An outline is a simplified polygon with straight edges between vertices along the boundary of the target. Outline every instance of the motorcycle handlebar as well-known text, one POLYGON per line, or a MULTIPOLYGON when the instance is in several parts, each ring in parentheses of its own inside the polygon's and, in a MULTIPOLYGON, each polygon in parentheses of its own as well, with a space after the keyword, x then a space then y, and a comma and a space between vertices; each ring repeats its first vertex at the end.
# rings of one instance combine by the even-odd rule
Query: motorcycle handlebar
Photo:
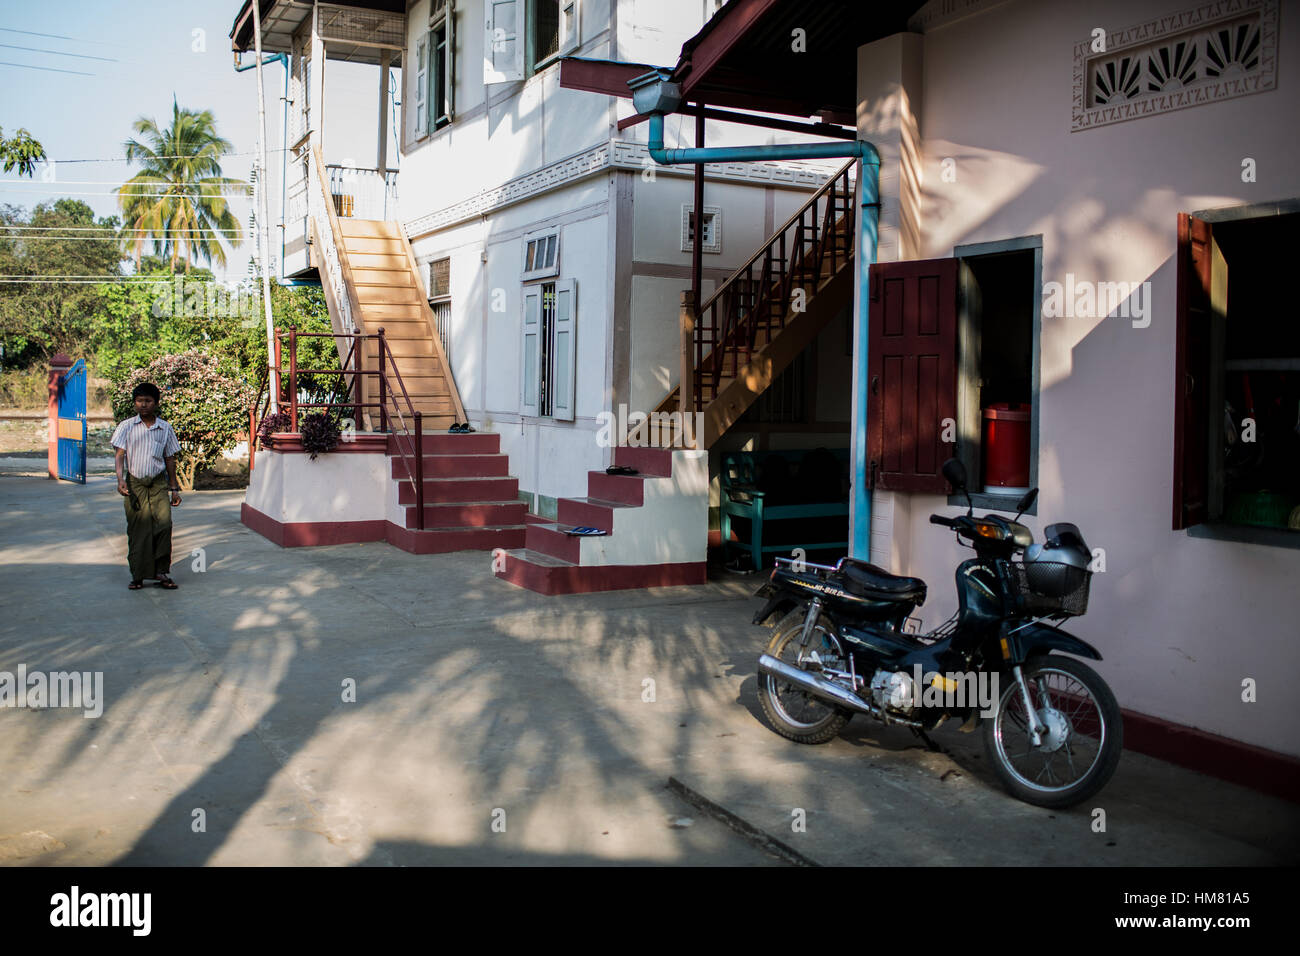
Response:
POLYGON ((947 527, 955 527, 957 523, 956 519, 948 518, 936 514, 932 514, 929 519, 930 523, 947 527))

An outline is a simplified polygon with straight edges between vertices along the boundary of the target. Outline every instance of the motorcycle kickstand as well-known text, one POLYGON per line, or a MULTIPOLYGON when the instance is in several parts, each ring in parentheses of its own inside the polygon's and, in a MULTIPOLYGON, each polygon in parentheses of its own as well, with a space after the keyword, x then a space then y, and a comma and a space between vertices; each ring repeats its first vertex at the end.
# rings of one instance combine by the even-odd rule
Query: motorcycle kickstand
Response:
POLYGON ((913 734, 920 738, 931 752, 939 753, 943 752, 942 748, 935 743, 922 728, 911 728, 913 734))

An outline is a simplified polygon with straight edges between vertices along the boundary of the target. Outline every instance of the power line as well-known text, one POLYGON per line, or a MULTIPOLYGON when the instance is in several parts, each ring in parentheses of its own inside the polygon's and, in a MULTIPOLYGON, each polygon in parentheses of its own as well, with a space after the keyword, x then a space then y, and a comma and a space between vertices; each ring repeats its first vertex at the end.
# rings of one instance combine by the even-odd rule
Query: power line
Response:
POLYGON ((65 40, 96 45, 120 46, 120 44, 115 44, 104 41, 82 40, 62 35, 49 34, 10 28, 0 27, 0 32, 10 32, 39 37, 65 40))
POLYGON ((97 74, 81 71, 77 71, 38 66, 27 64, 17 63, 10 61, 0 61, 0 65, 5 65, 23 68, 35 69, 45 71, 58 72, 68 74, 87 76, 93 76, 97 74))
MULTIPOLYGON (((59 180, 58 185, 104 185, 121 186, 132 185, 130 181, 124 183, 118 180, 104 181, 85 181, 59 180)), ((223 184, 220 188, 237 188, 241 189, 252 188, 252 184, 242 185, 235 183, 223 184)), ((16 185, 38 185, 45 181, 11 180, 16 185)), ((137 185, 156 186, 163 186, 165 182, 152 183, 142 182, 137 185)), ((201 181, 186 185, 202 186, 201 181)))
MULTIPOLYGON (((50 159, 46 161, 55 164, 90 163, 108 163, 139 162, 139 159, 128 160, 124 156, 99 159, 50 159)), ((148 159, 193 159, 193 155, 150 155, 148 159)), ((249 151, 231 152, 222 154, 220 158, 239 156, 255 155, 256 151, 249 151)), ((290 151, 290 147, 282 147, 278 148, 268 148, 268 152, 279 152, 290 151)))
MULTIPOLYGON (((56 192, 64 196, 96 196, 137 198, 178 197, 178 196, 235 199, 252 198, 250 193, 210 194, 189 192, 161 191, 154 192, 133 190, 120 194, 114 191, 75 191, 56 189, 46 189, 45 192, 56 192)), ((23 190, 14 190, 10 187, 0 186, 0 192, 17 192, 21 195, 37 196, 42 194, 23 190)), ((44 184, 49 187, 54 184, 44 184)))
MULTIPOLYGON (((91 231, 108 235, 117 236, 131 234, 153 235, 156 231, 141 229, 116 229, 110 226, 90 226, 84 227, 66 226, 42 226, 10 225, 0 224, 0 229, 21 230, 58 231, 60 234, 91 231)), ((237 230, 224 230, 215 228, 208 230, 195 230, 191 229, 175 230, 168 230, 169 234, 180 235, 191 233, 233 232, 237 230)), ((80 237, 83 238, 98 238, 98 236, 80 237)), ((36 237, 20 237, 24 238, 38 238, 36 237)))
POLYGON ((7 48, 79 58, 96 60, 110 62, 121 62, 115 58, 109 58, 90 55, 38 48, 0 43, 0 48, 7 48))

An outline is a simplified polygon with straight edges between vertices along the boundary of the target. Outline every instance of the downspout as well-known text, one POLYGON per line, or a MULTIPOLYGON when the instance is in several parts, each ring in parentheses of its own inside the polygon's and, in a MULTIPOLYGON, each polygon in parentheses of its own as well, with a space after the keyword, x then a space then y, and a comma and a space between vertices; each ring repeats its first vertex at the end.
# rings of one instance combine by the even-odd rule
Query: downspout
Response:
POLYGON ((868 409, 868 339, 870 291, 870 266, 876 261, 878 234, 880 156, 872 144, 862 140, 828 143, 669 149, 664 146, 664 116, 677 110, 681 104, 680 90, 665 71, 653 71, 629 82, 637 112, 648 116, 648 147, 650 156, 657 164, 666 165, 857 157, 859 161, 859 230, 857 246, 859 308, 855 333, 855 359, 853 381, 852 461, 853 466, 850 555, 868 561, 870 556, 871 490, 867 487, 866 452, 868 409))

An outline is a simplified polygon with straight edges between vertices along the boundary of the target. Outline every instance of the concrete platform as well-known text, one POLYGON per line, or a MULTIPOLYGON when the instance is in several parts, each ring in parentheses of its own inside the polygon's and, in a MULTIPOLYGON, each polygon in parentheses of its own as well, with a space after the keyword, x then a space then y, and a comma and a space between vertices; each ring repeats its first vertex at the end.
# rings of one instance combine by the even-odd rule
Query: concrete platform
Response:
POLYGON ((830 745, 806 748, 775 736, 758 718, 755 662, 770 633, 749 624, 757 581, 730 577, 701 586, 544 597, 495 579, 488 552, 411 555, 381 542, 282 550, 239 524, 240 492, 191 492, 175 513, 174 590, 128 591, 123 510, 110 478, 93 475, 86 485, 0 476, 0 669, 103 671, 103 716, 85 719, 80 710, 0 708, 0 863, 19 865, 113 864, 232 865, 580 864, 785 865, 667 788, 670 777, 820 864, 1268 865, 1300 861, 1300 806, 1127 752, 1112 783, 1087 807, 1048 812, 1019 803, 1000 790, 985 767, 977 736, 942 730, 935 739, 947 752, 929 753, 912 735, 857 719, 830 745), (1093 806, 1106 810, 1107 832, 1092 832, 1093 806), (801 833, 791 828, 798 808, 807 824, 801 833))

